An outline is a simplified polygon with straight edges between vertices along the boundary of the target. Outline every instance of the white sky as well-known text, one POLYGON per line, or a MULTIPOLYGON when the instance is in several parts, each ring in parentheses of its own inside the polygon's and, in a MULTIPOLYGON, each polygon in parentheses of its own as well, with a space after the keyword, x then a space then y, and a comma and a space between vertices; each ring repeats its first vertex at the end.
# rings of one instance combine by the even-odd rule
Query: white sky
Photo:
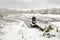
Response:
POLYGON ((0 0, 0 8, 14 8, 27 9, 32 9, 45 8, 54 8, 55 7, 60 8, 60 0, 0 0))

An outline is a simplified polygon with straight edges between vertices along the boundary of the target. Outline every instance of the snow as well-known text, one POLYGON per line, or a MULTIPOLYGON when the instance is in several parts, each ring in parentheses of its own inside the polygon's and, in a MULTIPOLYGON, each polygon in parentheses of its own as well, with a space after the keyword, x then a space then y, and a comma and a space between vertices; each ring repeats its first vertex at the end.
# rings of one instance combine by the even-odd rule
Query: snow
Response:
MULTIPOLYGON (((23 28, 22 26, 23 24, 24 23, 20 24, 13 22, 15 23, 11 24, 10 23, 7 25, 4 26, 6 27, 1 30, 4 31, 4 35, 2 35, 2 40, 51 40, 51 38, 49 39, 41 36, 41 32, 38 31, 40 30, 33 28, 34 29, 30 28, 27 28, 27 26, 25 24, 23 28)), ((56 38, 52 39, 53 40, 56 38)))
MULTIPOLYGON (((1 33, 0 36, 0 40, 60 40, 59 36, 60 38, 59 34, 60 36, 60 33, 56 32, 56 29, 52 30, 49 32, 51 35, 55 34, 57 36, 55 37, 51 36, 50 38, 45 37, 48 35, 44 36, 42 36, 43 33, 45 33, 40 30, 36 28, 30 28, 26 25, 24 21, 16 19, 11 18, 8 20, 12 19, 10 20, 16 20, 12 22, 5 22, 5 21, 4 19, 1 23, 0 21, 0 26, 4 27, 1 29, 0 28, 1 33), (3 34, 2 35, 2 33, 3 33, 3 34)), ((50 22, 50 23, 55 25, 59 28, 60 24, 59 26, 60 23, 60 22, 50 22), (58 25, 58 26, 57 26, 57 25, 58 25)), ((37 24, 41 26, 45 26, 46 24, 43 25, 44 24, 39 23, 37 24), (41 25, 40 25, 40 24, 41 24, 41 25)), ((25 17, 29 18, 31 16, 28 16, 28 17, 24 15, 25 17)), ((42 15, 43 14, 39 15, 42 16, 42 15)), ((33 16, 32 14, 31 18, 33 16)), ((54 25, 53 27, 55 28, 54 25)), ((41 27, 44 28, 46 27, 41 27)), ((35 16, 37 16, 36 14, 35 16)), ((6 19, 8 19, 7 17, 6 19)), ((39 16, 38 15, 38 17, 39 17, 39 16)), ((45 15, 45 17, 46 17, 46 16, 45 15)))
POLYGON ((60 28, 60 22, 51 22, 49 23, 53 24, 59 28, 60 28))
MULTIPOLYGON (((4 31, 4 36, 3 34, 2 40, 21 40, 19 39, 23 40, 23 39, 26 40, 24 39, 29 40, 30 35, 32 38, 33 36, 36 37, 38 37, 36 36, 40 34, 36 32, 40 32, 36 29, 33 30, 33 29, 26 28, 28 27, 24 24, 25 23, 21 21, 20 23, 15 23, 17 22, 11 23, 6 23, 8 24, 3 26, 5 27, 1 30, 4 31), (22 37, 23 37, 24 38, 22 38, 22 37)), ((32 40, 34 39, 33 37, 32 40)))

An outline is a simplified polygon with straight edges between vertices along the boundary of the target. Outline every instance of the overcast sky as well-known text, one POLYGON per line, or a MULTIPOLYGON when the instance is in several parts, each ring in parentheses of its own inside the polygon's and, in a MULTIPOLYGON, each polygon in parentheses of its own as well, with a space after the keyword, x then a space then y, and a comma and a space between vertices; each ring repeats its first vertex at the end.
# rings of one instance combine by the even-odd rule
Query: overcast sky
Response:
POLYGON ((0 8, 15 8, 26 9, 30 9, 43 8, 51 8, 55 7, 59 8, 60 6, 60 0, 0 0, 0 8))

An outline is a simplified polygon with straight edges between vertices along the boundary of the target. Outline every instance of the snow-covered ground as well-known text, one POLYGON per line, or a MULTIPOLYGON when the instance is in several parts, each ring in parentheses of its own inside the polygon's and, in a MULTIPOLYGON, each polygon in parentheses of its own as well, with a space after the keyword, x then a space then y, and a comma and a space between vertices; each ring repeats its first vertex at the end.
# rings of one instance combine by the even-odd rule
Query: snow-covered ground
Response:
POLYGON ((55 18, 56 19, 57 18, 57 20, 60 20, 59 18, 60 18, 60 15, 52 15, 52 14, 49 15, 49 14, 46 14, 46 15, 44 14, 43 16, 42 14, 24 14, 20 16, 20 15, 12 15, 12 16, 9 16, 8 15, 6 17, 4 16, 4 18, 0 18, 1 20, 0 20, 0 40, 60 40, 60 32, 56 32, 56 29, 59 28, 60 25, 59 24, 60 24, 60 22, 49 22, 50 21, 54 20, 50 18, 55 18), (38 20, 37 21, 39 22, 38 25, 42 26, 43 29, 43 26, 49 25, 49 24, 46 24, 44 23, 45 21, 49 20, 48 22, 50 23, 50 25, 52 25, 54 27, 54 30, 52 30, 49 32, 51 34, 50 36, 52 37, 47 38, 48 35, 42 36, 44 34, 44 31, 43 32, 40 30, 36 28, 30 28, 30 27, 28 27, 30 22, 31 23, 31 18, 32 16, 36 16, 38 20), (42 19, 43 22, 40 23, 40 21, 39 20, 42 19), (51 36, 51 35, 55 35, 55 36, 51 36), (46 17, 44 18, 44 17, 46 17), (44 20, 46 20, 44 21, 44 20), (55 27, 55 26, 57 26, 55 27), (56 27, 58 27, 56 28, 56 27), (52 25, 53 24, 53 25, 52 25))

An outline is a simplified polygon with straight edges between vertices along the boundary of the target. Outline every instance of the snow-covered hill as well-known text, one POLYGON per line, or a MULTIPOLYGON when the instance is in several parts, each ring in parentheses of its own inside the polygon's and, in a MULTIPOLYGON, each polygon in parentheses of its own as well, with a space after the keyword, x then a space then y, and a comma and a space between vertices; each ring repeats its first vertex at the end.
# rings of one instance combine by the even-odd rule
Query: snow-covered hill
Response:
MULTIPOLYGON (((42 26, 48 26, 46 28, 50 25, 51 25, 54 29, 48 32, 46 32, 44 31, 42 32, 41 30, 38 29, 38 28, 31 28, 27 26, 29 25, 29 23, 31 23, 31 18, 32 16, 30 17, 28 16, 28 17, 25 16, 23 15, 22 16, 13 15, 13 16, 6 16, 6 17, 4 16, 4 18, 0 18, 0 40, 60 40, 60 32, 59 32, 59 29, 57 30, 58 27, 57 26, 55 27, 54 25, 52 25, 52 23, 51 24, 49 23, 49 24, 45 24, 45 23, 43 24, 43 23, 40 23, 38 25, 40 25, 43 28, 42 26), (27 23, 28 23, 28 24, 27 23), (56 27, 57 27, 57 28, 56 27)), ((39 18, 39 16, 37 18, 39 18)), ((40 21, 37 21, 40 22, 40 21)), ((34 16, 34 15, 33 15, 34 16)), ((48 20, 48 19, 47 19, 48 20)), ((56 23, 56 22, 55 22, 56 23)), ((58 23, 59 24, 59 23, 58 23)))

